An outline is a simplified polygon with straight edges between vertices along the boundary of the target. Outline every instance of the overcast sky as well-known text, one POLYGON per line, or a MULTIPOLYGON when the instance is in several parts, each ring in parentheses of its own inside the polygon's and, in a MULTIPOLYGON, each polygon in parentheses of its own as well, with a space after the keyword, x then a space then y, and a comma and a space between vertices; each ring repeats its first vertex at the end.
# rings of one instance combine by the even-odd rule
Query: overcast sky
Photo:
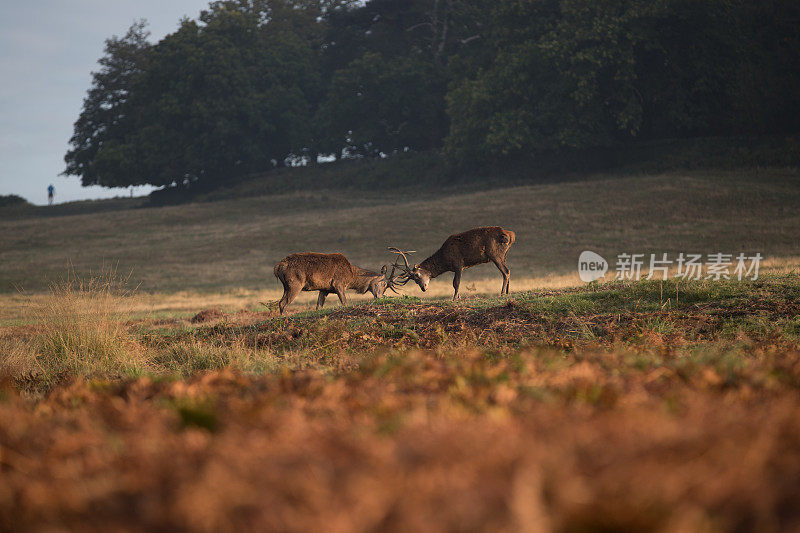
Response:
POLYGON ((63 158, 85 95, 91 83, 91 72, 98 69, 97 60, 102 56, 105 39, 113 35, 122 36, 135 19, 144 18, 148 21, 152 42, 175 30, 182 16, 194 18, 209 4, 208 0, 36 0, 0 0, 0 194, 17 194, 36 204, 46 203, 46 188, 51 183, 56 187, 56 202, 127 195, 128 190, 80 187, 79 178, 58 176, 64 168, 63 158))

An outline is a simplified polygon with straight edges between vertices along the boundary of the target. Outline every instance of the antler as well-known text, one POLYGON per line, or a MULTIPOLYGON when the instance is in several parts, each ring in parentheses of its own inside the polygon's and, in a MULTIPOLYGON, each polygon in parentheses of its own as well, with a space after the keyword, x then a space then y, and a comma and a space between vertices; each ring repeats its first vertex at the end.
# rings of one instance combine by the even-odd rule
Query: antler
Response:
POLYGON ((388 249, 393 253, 397 254, 397 258, 392 266, 392 270, 389 276, 388 288, 397 293, 394 287, 402 287, 410 281, 411 277, 411 270, 406 254, 416 253, 413 251, 408 251, 404 252, 395 247, 389 247, 388 249), (396 269, 400 268, 404 272, 395 278, 394 274, 396 269), (399 265, 398 261, 402 256, 405 266, 399 265))
POLYGON ((393 278, 394 269, 393 267, 392 273, 387 280, 387 288, 396 294, 399 294, 395 287, 400 287, 404 285, 407 281, 400 283, 395 280, 399 278, 393 278))
POLYGON ((408 251, 404 252, 399 249, 395 247, 391 247, 387 248, 393 253, 398 254, 398 258, 402 257, 405 263, 405 269, 403 270, 410 271, 411 269, 408 260, 405 254, 415 253, 415 251, 408 251))

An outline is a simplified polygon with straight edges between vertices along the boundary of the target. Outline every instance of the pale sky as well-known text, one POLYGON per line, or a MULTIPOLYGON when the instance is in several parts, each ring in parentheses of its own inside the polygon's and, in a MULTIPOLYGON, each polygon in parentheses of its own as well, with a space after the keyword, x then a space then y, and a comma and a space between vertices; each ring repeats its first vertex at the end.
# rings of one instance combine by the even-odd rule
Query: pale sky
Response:
MULTIPOLYGON (((152 42, 175 30, 184 15, 195 19, 208 4, 208 0, 18 0, 0 0, 0 195, 17 194, 36 204, 46 204, 46 188, 51 183, 56 187, 56 202, 110 197, 129 194, 128 189, 81 188, 79 178, 58 176, 64 169, 63 158, 85 95, 91 84, 91 72, 98 69, 97 60, 103 55, 104 41, 113 35, 122 36, 134 20, 143 18, 148 21, 152 42)), ((142 194, 148 190, 139 189, 134 194, 142 194)))

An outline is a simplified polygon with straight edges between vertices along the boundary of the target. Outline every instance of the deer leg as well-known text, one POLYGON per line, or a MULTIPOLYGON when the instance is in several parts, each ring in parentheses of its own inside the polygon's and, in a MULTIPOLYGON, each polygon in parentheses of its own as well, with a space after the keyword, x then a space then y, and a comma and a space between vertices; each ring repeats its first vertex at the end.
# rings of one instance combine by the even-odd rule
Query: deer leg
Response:
POLYGON ((325 300, 327 296, 328 292, 324 290, 320 290, 319 293, 316 309, 318 310, 324 307, 325 300))
POLYGON ((509 294, 510 278, 510 270, 505 263, 500 264, 504 270, 502 271, 504 280, 503 282, 503 286, 501 289, 501 294, 505 293, 506 295, 509 294))
POLYGON ((284 287, 284 292, 280 300, 279 301, 279 309, 281 316, 283 313, 285 308, 288 304, 288 299, 289 289, 288 287, 284 287))
POLYGON ((279 303, 280 314, 282 315, 286 307, 296 298, 300 291, 300 286, 288 286, 284 285, 284 293, 279 303))
POLYGON ((462 268, 456 268, 454 274, 453 283, 454 291, 453 302, 459 298, 459 290, 462 272, 462 268))
POLYGON ((505 278, 506 294, 509 294, 510 288, 510 269, 507 265, 507 260, 508 250, 507 248, 503 258, 502 263, 505 270, 505 278))
POLYGON ((344 288, 341 287, 337 285, 334 285, 333 287, 340 301, 340 304, 343 306, 347 305, 347 302, 344 288))
POLYGON ((506 266, 505 261, 496 260, 492 260, 497 267, 500 271, 503 277, 503 283, 501 289, 501 295, 509 293, 510 277, 510 269, 506 266))

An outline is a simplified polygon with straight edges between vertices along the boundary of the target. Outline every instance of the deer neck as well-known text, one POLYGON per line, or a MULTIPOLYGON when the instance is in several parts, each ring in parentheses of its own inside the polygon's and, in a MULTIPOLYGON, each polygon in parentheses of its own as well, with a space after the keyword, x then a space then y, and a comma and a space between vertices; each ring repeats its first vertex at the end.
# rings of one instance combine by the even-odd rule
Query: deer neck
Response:
POLYGON ((354 277, 349 288, 360 294, 364 294, 369 288, 372 282, 380 274, 358 267, 354 267, 354 277))
POLYGON ((430 275, 432 279, 437 277, 443 273, 449 270, 443 263, 437 253, 425 260, 419 265, 420 269, 427 271, 430 275))

